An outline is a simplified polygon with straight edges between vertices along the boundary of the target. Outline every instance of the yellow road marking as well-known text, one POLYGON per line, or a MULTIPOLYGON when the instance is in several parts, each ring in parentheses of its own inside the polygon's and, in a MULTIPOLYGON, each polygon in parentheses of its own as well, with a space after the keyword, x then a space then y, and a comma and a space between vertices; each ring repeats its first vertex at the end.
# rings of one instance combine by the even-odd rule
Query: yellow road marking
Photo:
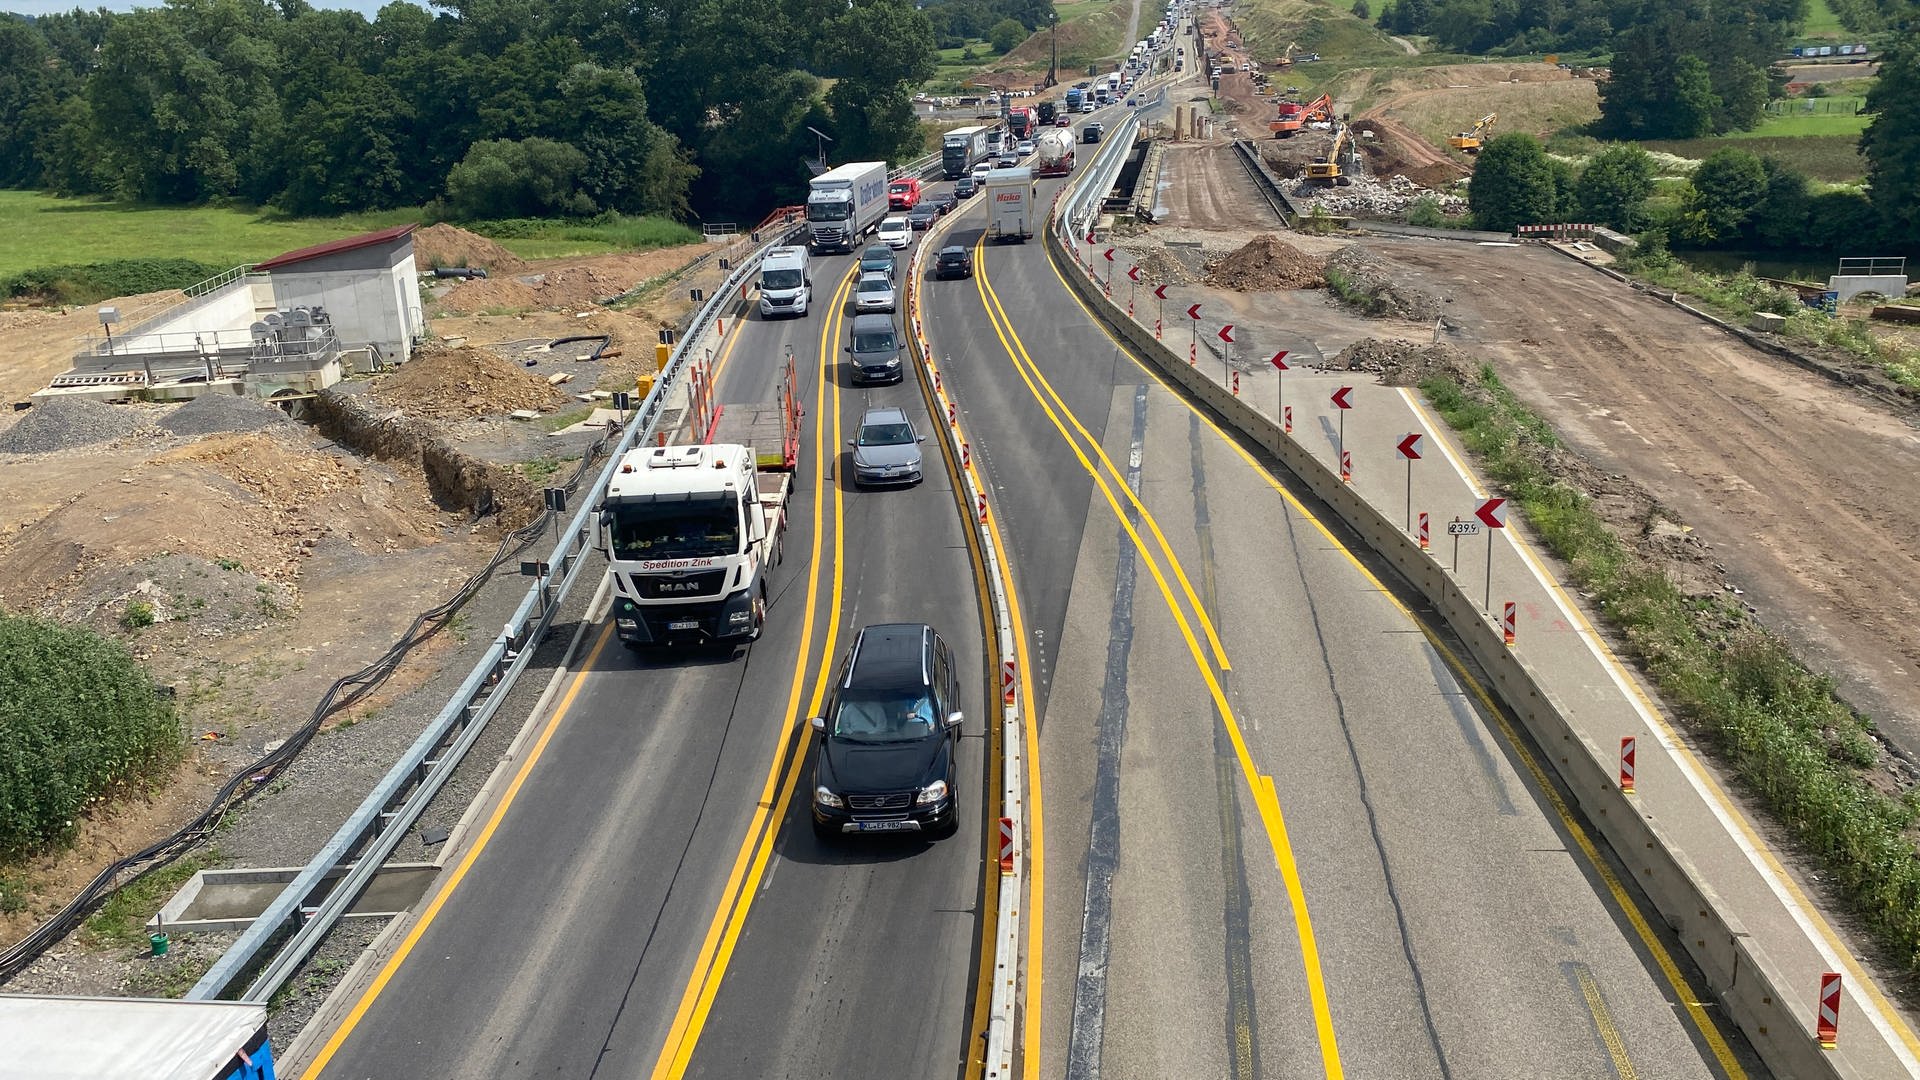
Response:
POLYGON ((1732 1080, 1743 1080, 1746 1074, 1716 1025, 1700 1002, 1702 995, 1694 990, 1643 914, 1599 853, 1596 846, 1552 785, 1546 773, 1487 690, 1437 634, 1400 601, 1329 529, 1279 482, 1247 450, 1154 369, 1122 346, 1071 288, 1050 256, 1049 263, 1064 289, 1108 338, 1237 454, 1253 472, 1299 514, 1426 638, 1430 645, 1482 705, 1483 711, 1494 720, 1510 747, 1522 761, 1549 804, 1640 939, 1726 1075, 1732 1080))
POLYGON ((587 657, 577 673, 475 841, 399 945, 303 1074, 301 1080, 316 1080, 396 973, 485 849, 568 712, 611 637, 612 622, 603 627, 587 657))
MULTIPOLYGON (((976 244, 976 284, 996 334, 1023 381, 1100 490, 1119 523, 1131 538, 1173 615, 1225 727, 1250 793, 1258 800, 1265 791, 1262 820, 1288 894, 1296 933, 1300 944, 1323 1070, 1331 1080, 1344 1076, 1315 937, 1287 831, 1270 780, 1265 781, 1251 757, 1231 706, 1184 609, 1179 604, 1154 552, 1128 518, 1101 469, 1090 460, 1059 415, 1072 413, 1062 402, 1058 413, 1037 387, 1027 368, 1033 365, 991 287, 985 267, 984 241, 976 244)), ((1178 565, 1178 558, 1170 550, 1165 553, 1170 564, 1178 565)), ((1144 519, 1151 516, 1136 501, 1135 505, 1144 519)), ((1074 426, 1085 435, 1076 418, 1074 426)))
MULTIPOLYGON (((431 922, 491 837, 574 697, 608 639, 604 629, 587 660, 544 730, 529 757, 518 772, 475 844, 392 956, 323 1047, 321 1052, 303 1074, 302 1080, 317 1077, 367 1012, 431 922)), ((719 363, 723 366, 741 335, 735 334, 724 346, 719 363)))
MULTIPOLYGON (((1859 989, 1913 1057, 1920 1057, 1920 1039, 1903 1017, 1883 996, 1876 981, 1855 960, 1852 948, 1845 944, 1758 834, 1747 817, 1684 741, 1675 734, 1661 709, 1649 698, 1639 680, 1624 666, 1578 604, 1569 595, 1519 531, 1512 531, 1507 539, 1540 580, 1561 600, 1560 605, 1579 625, 1592 652, 1641 707, 1639 711, 1663 737, 1662 744, 1680 761, 1705 795, 1721 808, 1720 818, 1738 830, 1746 840, 1745 848, 1759 858, 1805 917, 1805 924, 1826 941, 1832 956, 1849 976, 1849 989, 1859 989)), ((1414 395, 1403 387, 1402 396, 1426 429, 1435 435, 1437 445, 1476 497, 1485 497, 1486 491, 1450 444, 1445 425, 1436 425, 1414 395)))
POLYGON ((1576 981, 1597 1033, 1607 1050, 1610 1061, 1619 1080, 1637 1080, 1637 1073, 1628 1056, 1620 1033, 1597 982, 1587 965, 1575 963, 1574 970, 1576 981))
MULTIPOLYGON (((692 968, 673 1021, 651 1074, 657 1080, 681 1075, 691 1057, 759 879, 804 757, 805 727, 797 713, 808 665, 819 594, 824 507, 823 492, 829 457, 824 422, 815 426, 814 523, 808 587, 802 618, 802 638, 785 712, 790 725, 782 731, 753 817, 743 837, 728 880, 692 968)), ((844 319, 843 307, 854 277, 851 267, 835 292, 819 336, 817 397, 824 402, 833 355, 831 343, 844 319)), ((819 681, 824 681, 837 631, 841 570, 841 507, 836 483, 834 521, 833 593, 827 632, 816 669, 819 681)), ((830 446, 837 452, 839 436, 836 383, 835 437, 830 446)))

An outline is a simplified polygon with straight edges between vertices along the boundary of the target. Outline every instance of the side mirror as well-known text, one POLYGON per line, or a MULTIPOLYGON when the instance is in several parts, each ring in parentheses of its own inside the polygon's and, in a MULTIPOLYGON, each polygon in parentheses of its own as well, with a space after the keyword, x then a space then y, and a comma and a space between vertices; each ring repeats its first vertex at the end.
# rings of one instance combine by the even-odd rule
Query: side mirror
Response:
POLYGON ((824 734, 826 730, 826 719, 822 716, 815 716, 810 719, 810 724, 813 730, 824 734))
POLYGON ((946 723, 948 728, 958 728, 963 724, 964 720, 963 712, 957 711, 953 711, 948 714, 946 718, 946 723))
POLYGON ((851 345, 843 347, 843 352, 850 354, 853 352, 851 345))
POLYGON ((846 444, 850 447, 857 447, 858 443, 857 439, 849 439, 846 444))
POLYGON ((927 437, 923 435, 919 435, 916 439, 917 442, 924 443, 927 437))

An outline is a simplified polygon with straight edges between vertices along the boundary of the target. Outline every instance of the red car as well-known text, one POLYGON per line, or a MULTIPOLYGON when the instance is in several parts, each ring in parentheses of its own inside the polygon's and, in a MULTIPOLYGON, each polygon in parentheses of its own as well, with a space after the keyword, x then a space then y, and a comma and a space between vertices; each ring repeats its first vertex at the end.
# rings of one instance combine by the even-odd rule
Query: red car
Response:
POLYGON ((1063 114, 1056 119, 1056 127, 1070 127, 1071 123, 1070 116, 1063 114))
POLYGON ((921 181, 916 178, 903 178, 892 182, 889 186, 889 199, 890 209, 898 211, 913 209, 919 202, 921 197, 921 181))

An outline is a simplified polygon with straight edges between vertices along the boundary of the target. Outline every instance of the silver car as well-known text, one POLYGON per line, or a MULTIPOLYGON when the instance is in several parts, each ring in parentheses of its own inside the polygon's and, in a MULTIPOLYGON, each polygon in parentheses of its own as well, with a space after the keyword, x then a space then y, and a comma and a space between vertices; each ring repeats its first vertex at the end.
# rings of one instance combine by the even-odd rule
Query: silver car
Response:
POLYGON ((872 271, 862 275, 856 288, 855 305, 856 312, 895 312, 897 303, 895 287, 889 275, 878 271, 872 271))
POLYGON ((924 439, 915 429, 903 410, 897 407, 873 407, 864 412, 856 438, 848 441, 853 450, 854 481, 857 485, 916 484, 922 480, 922 453, 919 445, 924 439))

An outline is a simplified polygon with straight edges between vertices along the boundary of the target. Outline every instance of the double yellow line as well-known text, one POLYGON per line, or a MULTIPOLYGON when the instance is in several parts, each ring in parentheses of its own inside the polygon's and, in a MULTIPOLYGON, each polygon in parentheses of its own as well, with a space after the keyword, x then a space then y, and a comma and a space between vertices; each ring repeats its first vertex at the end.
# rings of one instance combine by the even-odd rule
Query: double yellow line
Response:
MULTIPOLYGON (((1262 774, 1250 754, 1235 715, 1217 676, 1231 666, 1207 612, 1197 599, 1183 568, 1154 518, 1128 486, 1123 475, 1052 386, 1027 351, 992 286, 982 239, 975 244, 975 283, 991 326, 1022 381, 1103 495, 1113 515, 1131 539, 1177 623, 1226 730, 1242 774, 1259 813, 1285 886, 1300 947, 1323 1070, 1331 1080, 1344 1077, 1316 940, 1291 843, 1271 775, 1262 774), (1129 518, 1109 476, 1155 538, 1151 547, 1129 518), (1183 607, 1156 554, 1156 549, 1173 571, 1188 606, 1183 607), (1208 647, 1203 648, 1192 626, 1197 618, 1208 647)), ((1038 976, 1029 974, 1026 1076, 1038 1077, 1038 976)), ((1038 972, 1040 952, 1030 950, 1029 972, 1038 972)), ((1038 900, 1030 902, 1029 912, 1039 907, 1038 900)))
POLYGON ((839 284, 821 327, 817 363, 816 422, 814 426, 813 529, 808 585, 802 617, 802 635, 782 727, 761 793, 662 1047, 650 1076, 655 1080, 681 1077, 689 1064, 742 930, 806 762, 807 718, 820 711, 836 646, 843 587, 843 494, 839 483, 832 484, 832 559, 823 565, 826 468, 841 444, 840 387, 828 374, 837 366, 833 344, 837 339, 853 277, 851 267, 839 284), (809 664, 824 571, 832 576, 825 631, 817 660, 809 664), (799 709, 808 671, 815 673, 805 712, 799 709), (832 440, 827 439, 827 413, 832 416, 832 440))

